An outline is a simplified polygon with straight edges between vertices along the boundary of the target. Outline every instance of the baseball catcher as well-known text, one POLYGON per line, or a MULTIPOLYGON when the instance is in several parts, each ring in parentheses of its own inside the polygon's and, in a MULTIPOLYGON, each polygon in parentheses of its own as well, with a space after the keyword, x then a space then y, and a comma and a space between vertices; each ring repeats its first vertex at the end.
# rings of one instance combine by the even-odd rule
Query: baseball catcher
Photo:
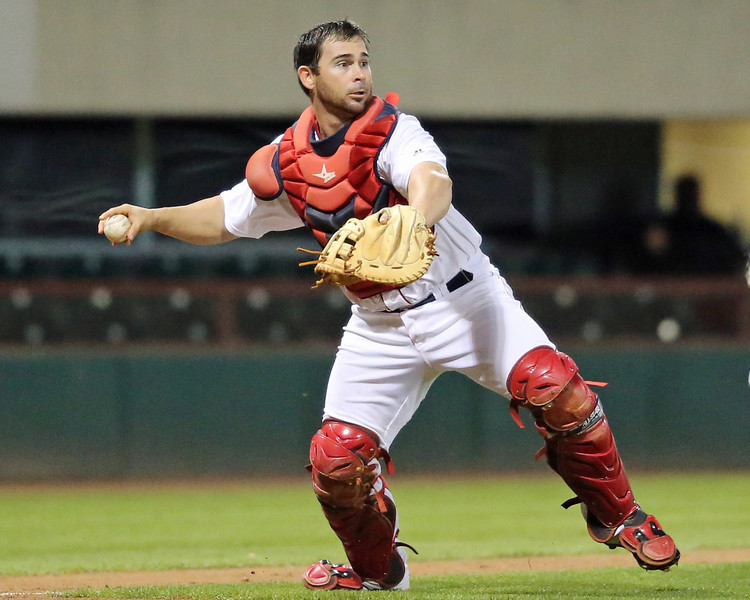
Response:
MULTIPOLYGON (((311 103, 273 144, 256 151, 247 163, 245 180, 218 195, 185 206, 151 209, 122 205, 101 214, 100 233, 107 217, 120 212, 131 220, 126 244, 142 231, 153 230, 194 243, 221 243, 240 237, 251 238, 304 226, 312 233, 321 249, 313 261, 319 284, 338 285, 353 305, 329 375, 320 427, 310 442, 308 469, 323 515, 342 544, 349 565, 320 559, 305 571, 302 582, 311 589, 409 589, 410 583, 406 546, 400 539, 399 514, 385 475, 393 471, 389 449, 443 372, 458 372, 509 400, 514 416, 519 408, 528 410, 543 437, 547 463, 567 484, 583 508, 589 534, 596 542, 625 549, 646 569, 667 571, 681 555, 658 521, 637 504, 601 402, 570 357, 560 351, 514 297, 512 289, 481 248, 481 235, 452 203, 452 184, 445 155, 415 116, 399 112, 395 95, 374 96, 367 34, 353 22, 346 20, 323 23, 302 35, 294 52, 298 81, 311 103)), ((441 454, 441 438, 434 436, 435 458, 441 454)), ((462 398, 455 398, 456 410, 461 410, 462 398)))

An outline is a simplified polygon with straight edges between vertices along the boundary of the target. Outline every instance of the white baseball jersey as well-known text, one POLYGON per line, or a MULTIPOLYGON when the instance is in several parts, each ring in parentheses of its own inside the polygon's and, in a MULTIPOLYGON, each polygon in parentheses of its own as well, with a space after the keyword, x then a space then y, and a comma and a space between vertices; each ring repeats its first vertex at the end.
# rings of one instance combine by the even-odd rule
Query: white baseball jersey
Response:
MULTIPOLYGON (((508 285, 480 248, 481 236, 454 206, 435 226, 437 254, 425 276, 407 286, 362 300, 343 290, 353 303, 352 315, 345 328, 328 383, 323 417, 336 419, 365 427, 378 435, 382 446, 387 450, 400 430, 411 418, 436 378, 445 371, 459 371, 482 385, 507 397, 506 380, 513 366, 528 351, 541 345, 554 346, 543 331, 523 309, 508 285), (470 272, 473 280, 450 292, 445 284, 462 270, 470 272), (435 300, 414 308, 408 308, 431 295, 435 300)), ((390 137, 379 153, 376 166, 378 175, 406 198, 410 173, 416 164, 427 160, 445 166, 447 159, 414 116, 400 114, 390 137)), ((273 201, 258 201, 244 180, 223 194, 226 229, 236 236, 258 238, 269 232, 293 229, 304 225, 284 193, 273 201)))

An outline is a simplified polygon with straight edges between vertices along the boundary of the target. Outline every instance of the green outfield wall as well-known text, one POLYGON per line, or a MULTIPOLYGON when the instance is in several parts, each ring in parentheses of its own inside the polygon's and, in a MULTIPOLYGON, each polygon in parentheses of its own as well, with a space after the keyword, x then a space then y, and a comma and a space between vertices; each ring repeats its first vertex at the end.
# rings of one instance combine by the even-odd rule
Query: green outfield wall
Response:
MULTIPOLYGON (((87 478, 239 476, 303 473, 310 437, 318 425, 332 352, 326 351, 318 357, 299 351, 188 353, 144 352, 8 353, 0 355, 0 480, 87 478)), ((736 346, 697 347, 657 346, 646 349, 605 349, 588 347, 565 349, 577 359, 585 378, 610 383, 600 393, 621 451, 629 468, 750 468, 750 349, 736 346)), ((542 440, 525 414, 526 429, 518 429, 509 416, 506 401, 452 372, 439 378, 412 422, 393 445, 392 453, 398 472, 537 470, 547 468, 532 459, 542 440)))

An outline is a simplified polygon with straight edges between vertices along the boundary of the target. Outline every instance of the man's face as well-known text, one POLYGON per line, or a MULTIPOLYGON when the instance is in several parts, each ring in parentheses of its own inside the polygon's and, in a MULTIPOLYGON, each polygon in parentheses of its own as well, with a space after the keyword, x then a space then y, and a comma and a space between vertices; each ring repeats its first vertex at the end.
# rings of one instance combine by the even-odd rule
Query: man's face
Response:
POLYGON ((319 66, 319 73, 314 76, 313 103, 317 103, 319 107, 343 120, 351 120, 364 112, 372 96, 372 76, 369 64, 369 56, 364 42, 359 37, 351 40, 328 40, 323 43, 319 66))

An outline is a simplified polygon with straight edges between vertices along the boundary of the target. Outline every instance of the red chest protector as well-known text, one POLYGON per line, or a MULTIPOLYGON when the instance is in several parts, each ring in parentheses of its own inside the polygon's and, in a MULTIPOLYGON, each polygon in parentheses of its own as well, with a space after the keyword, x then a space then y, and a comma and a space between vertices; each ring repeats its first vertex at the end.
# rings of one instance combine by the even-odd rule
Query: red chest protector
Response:
MULTIPOLYGON (((379 151, 387 140, 397 120, 397 95, 388 94, 385 101, 377 97, 373 98, 368 109, 349 126, 335 152, 329 156, 322 156, 316 153, 311 140, 315 119, 311 106, 306 109, 295 124, 287 130, 278 145, 268 145, 259 150, 248 160, 245 177, 259 200, 270 200, 279 196, 283 187, 293 207, 323 248, 330 236, 352 217, 361 219, 385 207, 408 202, 397 192, 378 178, 375 165, 379 151)), ((366 283, 348 287, 351 291, 362 298, 397 287, 366 283)))

